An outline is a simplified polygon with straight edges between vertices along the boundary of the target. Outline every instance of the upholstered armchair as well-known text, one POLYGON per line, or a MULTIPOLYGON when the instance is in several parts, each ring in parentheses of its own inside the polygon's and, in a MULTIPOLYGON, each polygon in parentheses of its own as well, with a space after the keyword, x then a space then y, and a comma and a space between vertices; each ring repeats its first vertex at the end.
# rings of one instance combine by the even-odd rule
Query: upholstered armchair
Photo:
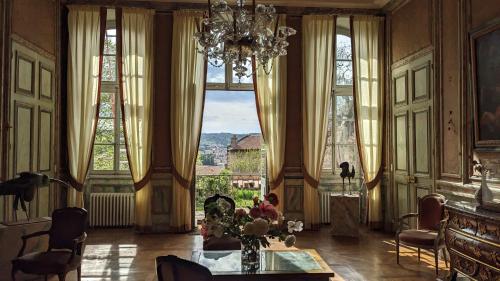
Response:
POLYGON ((418 259, 420 262, 420 249, 426 249, 432 251, 434 254, 435 259, 436 275, 438 274, 438 263, 439 251, 443 249, 443 255, 447 267, 447 257, 444 234, 447 220, 444 216, 444 206, 446 201, 445 197, 439 194, 430 194, 418 199, 418 213, 410 213, 402 216, 399 220, 399 226, 396 235, 396 242, 397 262, 399 265, 399 251, 400 243, 412 247, 416 247, 418 252, 418 259), (410 229, 409 219, 415 217, 417 218, 417 229, 410 229))
POLYGON ((212 275, 210 271, 205 267, 201 265, 194 262, 182 259, 172 255, 167 256, 160 256, 156 258, 156 264, 158 281, 190 281, 194 280, 199 281, 212 281, 212 275))
MULTIPOLYGON (((203 241, 203 250, 241 250, 241 242, 239 239, 225 235, 219 238, 213 236, 203 241)), ((205 217, 207 212, 207 208, 211 203, 215 202, 220 199, 224 200, 230 203, 232 209, 234 214, 235 207, 235 203, 233 199, 229 197, 217 194, 213 196, 209 197, 205 200, 204 205, 205 217)))
POLYGON ((22 237, 23 243, 17 258, 12 261, 12 280, 15 280, 16 271, 21 271, 29 274, 44 275, 46 281, 48 275, 56 274, 60 281, 65 280, 66 274, 71 271, 77 270, 78 281, 81 279, 81 263, 83 251, 83 245, 87 236, 85 231, 87 220, 87 212, 84 208, 64 208, 55 210, 52 214, 52 221, 51 228, 47 231, 36 232, 22 237), (44 252, 34 252, 25 255, 24 252, 26 245, 27 239, 48 234, 49 238, 48 250, 44 252))

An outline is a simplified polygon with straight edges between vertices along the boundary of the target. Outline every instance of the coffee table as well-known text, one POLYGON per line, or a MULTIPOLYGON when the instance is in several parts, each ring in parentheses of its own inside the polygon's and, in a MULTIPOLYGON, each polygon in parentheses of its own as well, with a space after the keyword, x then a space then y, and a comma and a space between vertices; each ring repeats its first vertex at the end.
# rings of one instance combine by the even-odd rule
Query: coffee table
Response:
POLYGON ((241 251, 237 250, 227 251, 207 251, 201 250, 193 251, 191 260, 208 268, 216 281, 222 280, 226 281, 231 280, 235 281, 270 280, 303 281, 303 280, 320 281, 328 281, 330 277, 334 277, 334 273, 326 263, 314 249, 301 249, 297 250, 260 250, 260 266, 258 270, 251 272, 246 272, 242 270, 241 263, 241 251))

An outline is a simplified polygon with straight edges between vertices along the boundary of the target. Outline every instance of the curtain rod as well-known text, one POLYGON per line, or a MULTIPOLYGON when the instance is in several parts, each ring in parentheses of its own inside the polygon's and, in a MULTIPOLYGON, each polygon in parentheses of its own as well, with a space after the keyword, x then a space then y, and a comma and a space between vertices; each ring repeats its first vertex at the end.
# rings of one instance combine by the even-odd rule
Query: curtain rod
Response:
MULTIPOLYGON (((186 9, 197 9, 206 10, 208 9, 207 4, 197 3, 165 3, 151 2, 132 0, 62 0, 61 5, 86 5, 99 6, 111 8, 120 7, 130 7, 154 9, 159 13, 170 13, 175 10, 186 9)), ((277 13, 285 14, 291 16, 297 16, 317 14, 326 15, 348 16, 355 15, 371 15, 384 17, 385 15, 382 9, 370 9, 348 8, 334 8, 312 7, 295 7, 275 6, 277 13)))

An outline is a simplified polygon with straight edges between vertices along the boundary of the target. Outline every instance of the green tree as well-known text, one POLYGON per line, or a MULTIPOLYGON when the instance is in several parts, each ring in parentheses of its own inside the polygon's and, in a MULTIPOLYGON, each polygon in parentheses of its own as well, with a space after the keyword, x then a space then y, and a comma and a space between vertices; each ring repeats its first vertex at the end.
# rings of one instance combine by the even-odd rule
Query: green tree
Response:
POLYGON ((208 165, 212 166, 215 165, 215 155, 211 153, 205 153, 201 155, 201 161, 203 165, 208 165))
POLYGON ((231 186, 231 175, 230 171, 226 170, 221 171, 219 175, 211 176, 198 176, 196 179, 196 210, 203 210, 203 204, 205 199, 216 194, 225 195, 233 197, 233 189, 231 186))
POLYGON ((259 174, 261 165, 261 150, 245 150, 243 151, 233 151, 229 153, 228 158, 228 169, 234 172, 245 174, 259 174))

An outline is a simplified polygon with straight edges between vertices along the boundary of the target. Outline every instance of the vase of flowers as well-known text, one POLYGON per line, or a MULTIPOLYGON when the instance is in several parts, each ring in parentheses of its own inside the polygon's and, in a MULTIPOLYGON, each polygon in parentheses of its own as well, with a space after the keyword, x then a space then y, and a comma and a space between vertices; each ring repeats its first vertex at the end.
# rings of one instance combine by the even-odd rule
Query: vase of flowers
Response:
POLYGON ((493 198, 493 194, 490 188, 488 187, 486 178, 489 171, 489 169, 488 169, 478 161, 474 160, 473 163, 474 171, 479 172, 481 175, 481 183, 480 188, 476 191, 475 196, 476 201, 479 205, 483 205, 483 202, 491 201, 493 198))
POLYGON ((257 270, 260 265, 260 247, 266 248, 271 245, 268 239, 277 239, 281 242, 284 242, 285 246, 290 247, 295 244, 296 236, 292 233, 302 231, 303 227, 303 223, 299 221, 289 221, 285 224, 284 216, 276 208, 279 202, 278 197, 273 193, 269 193, 261 200, 257 197, 253 198, 253 207, 235 209, 234 213, 229 209, 225 203, 214 202, 213 206, 208 207, 207 219, 203 222, 201 231, 204 236, 210 234, 219 236, 228 235, 240 239, 241 243, 241 256, 242 270, 249 272, 257 270))

